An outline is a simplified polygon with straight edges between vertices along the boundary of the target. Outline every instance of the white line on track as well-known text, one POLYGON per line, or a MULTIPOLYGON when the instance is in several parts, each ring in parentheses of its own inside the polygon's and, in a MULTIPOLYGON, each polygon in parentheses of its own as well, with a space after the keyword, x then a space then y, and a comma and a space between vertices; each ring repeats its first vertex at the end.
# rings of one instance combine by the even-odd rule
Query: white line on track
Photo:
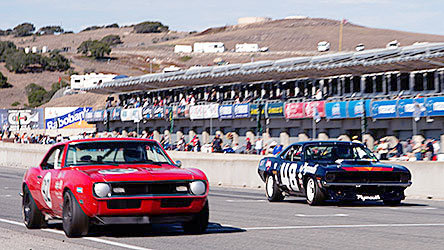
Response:
POLYGON ((324 225, 302 226, 284 226, 278 227, 280 226, 272 227, 259 227, 241 228, 248 231, 249 230, 273 230, 296 229, 318 229, 341 228, 360 228, 383 227, 444 227, 444 223, 427 223, 423 224, 358 224, 352 225, 354 224, 348 225, 324 225))
POLYGON ((304 214, 297 214, 294 216, 301 217, 346 217, 350 215, 347 214, 320 214, 316 215, 304 214))
POLYGON ((265 202, 265 200, 226 200, 226 202, 237 203, 250 203, 261 202, 265 202))
MULTIPOLYGON (((104 244, 128 249, 137 250, 153 250, 147 248, 131 245, 123 243, 116 242, 98 238, 90 237, 82 237, 81 239, 87 240, 104 244)), ((21 222, 19 222, 0 218, 0 222, 6 223, 19 226, 26 226, 21 222)), ((53 229, 40 229, 43 231, 58 234, 64 235, 66 234, 62 231, 57 230, 53 229)))

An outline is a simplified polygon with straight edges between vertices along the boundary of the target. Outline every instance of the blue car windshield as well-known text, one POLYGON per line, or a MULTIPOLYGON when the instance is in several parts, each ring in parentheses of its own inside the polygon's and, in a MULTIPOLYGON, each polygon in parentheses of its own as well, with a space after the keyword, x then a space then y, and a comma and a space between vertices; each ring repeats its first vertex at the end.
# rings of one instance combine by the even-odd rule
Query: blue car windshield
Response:
POLYGON ((66 157, 66 166, 93 165, 128 164, 173 164, 166 155, 161 147, 156 142, 142 141, 103 141, 99 142, 95 141, 93 142, 87 142, 77 143, 69 145, 66 157))
POLYGON ((305 161, 325 161, 334 162, 338 160, 359 160, 374 161, 378 161, 374 154, 367 148, 361 145, 353 144, 332 144, 330 145, 326 144, 321 145, 309 145, 305 147, 305 161))

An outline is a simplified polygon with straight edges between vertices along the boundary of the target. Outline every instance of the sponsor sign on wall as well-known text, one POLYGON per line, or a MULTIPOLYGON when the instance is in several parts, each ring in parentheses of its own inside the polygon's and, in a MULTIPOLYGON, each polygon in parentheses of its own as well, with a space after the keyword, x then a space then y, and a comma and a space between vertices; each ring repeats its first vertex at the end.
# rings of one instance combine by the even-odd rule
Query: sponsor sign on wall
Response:
POLYGON ((395 100, 386 100, 384 101, 373 101, 371 104, 371 116, 374 118, 393 118, 397 117, 397 101, 395 100))
POLYGON ((397 113, 399 117, 413 117, 413 115, 415 111, 415 105, 419 105, 419 109, 421 112, 420 116, 424 116, 426 115, 425 108, 425 99, 423 98, 418 98, 416 99, 402 99, 398 100, 397 107, 397 113))
POLYGON ((219 108, 219 118, 222 119, 232 119, 233 117, 233 105, 220 105, 219 108))
POLYGON ((270 117, 282 117, 284 114, 284 103, 280 102, 278 103, 268 103, 270 104, 266 105, 267 111, 267 115, 270 117))
POLYGON ((151 119, 153 116, 153 107, 151 106, 146 106, 148 107, 143 107, 142 110, 142 117, 147 119, 151 119))
POLYGON ((120 114, 122 109, 120 108, 114 108, 109 111, 110 116, 110 120, 116 121, 114 120, 120 120, 120 114))
POLYGON ((236 104, 232 106, 234 107, 233 108, 234 118, 246 118, 250 117, 250 105, 248 104, 236 104))
POLYGON ((8 110, 0 110, 0 128, 4 129, 8 128, 11 131, 34 129, 44 129, 44 110, 42 109, 13 110, 8 110))
MULTIPOLYGON (((257 104, 250 104, 250 115, 253 116, 257 116, 259 108, 259 105, 257 104)), ((261 113, 263 117, 265 114, 266 109, 265 104, 262 104, 262 109, 261 113)))
POLYGON ((74 128, 91 128, 95 127, 91 124, 88 124, 85 120, 85 114, 93 109, 89 107, 56 107, 54 108, 45 108, 45 123, 46 129, 51 129, 74 128))
POLYGON ((348 118, 359 118, 363 116, 364 110, 366 111, 366 116, 370 117, 371 116, 370 111, 370 101, 367 101, 357 100, 355 101, 349 101, 347 104, 347 114, 348 118))
POLYGON ((331 102, 325 104, 325 110, 326 118, 329 119, 340 119, 347 118, 347 111, 346 106, 347 108, 347 102, 331 102))
POLYGON ((304 103, 287 103, 285 106, 285 118, 290 119, 304 118, 304 103))
POLYGON ((426 112, 427 116, 444 116, 444 97, 430 97, 426 99, 425 108, 426 106, 426 112))
POLYGON ((121 121, 135 121, 135 122, 139 121, 143 118, 142 115, 142 108, 131 108, 129 109, 124 109, 122 110, 120 115, 121 121))
POLYGON ((304 109, 305 117, 308 118, 312 118, 314 114, 314 109, 316 106, 319 116, 321 117, 325 117, 325 101, 316 101, 312 102, 308 102, 304 103, 304 109))
POLYGON ((174 106, 173 108, 173 112, 174 118, 186 118, 190 117, 189 110, 190 112, 190 106, 188 105, 183 105, 181 106, 174 106))
POLYGON ((163 118, 164 116, 164 106, 154 106, 153 109, 153 118, 158 119, 163 118))
POLYGON ((203 119, 218 118, 219 116, 218 107, 220 106, 217 104, 211 104, 207 105, 194 105, 190 107, 190 119, 203 119))

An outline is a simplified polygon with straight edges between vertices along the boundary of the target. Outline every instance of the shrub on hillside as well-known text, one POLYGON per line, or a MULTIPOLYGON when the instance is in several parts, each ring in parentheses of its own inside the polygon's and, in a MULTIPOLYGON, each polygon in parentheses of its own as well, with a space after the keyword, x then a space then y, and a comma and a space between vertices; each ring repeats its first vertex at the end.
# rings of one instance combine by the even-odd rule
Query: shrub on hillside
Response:
POLYGON ((114 45, 121 44, 122 42, 119 35, 108 35, 104 37, 101 40, 101 42, 104 42, 111 46, 114 45))
POLYGON ((41 27, 37 32, 37 34, 42 35, 52 35, 56 33, 62 33, 64 32, 63 28, 60 27, 62 26, 43 26, 45 27, 41 27))
POLYGON ((61 83, 53 83, 51 87, 51 90, 47 91, 41 86, 34 83, 29 84, 25 87, 25 91, 27 95, 28 99, 28 106, 31 107, 35 107, 39 106, 48 102, 59 89, 65 87, 69 85, 67 82, 63 81, 59 82, 61 83))
POLYGON ((0 71, 0 88, 8 88, 13 86, 11 85, 6 81, 8 80, 7 77, 5 77, 0 71))
POLYGON ((169 27, 164 25, 160 22, 155 22, 147 21, 135 25, 133 28, 134 32, 137 33, 158 33, 162 32, 170 30, 169 29, 169 27))
POLYGON ((22 37, 32 35, 35 30, 35 28, 33 24, 29 23, 22 23, 13 28, 13 32, 14 36, 18 37, 22 37))
POLYGON ((56 51, 51 52, 48 57, 37 54, 27 54, 22 50, 14 50, 4 54, 3 54, 1 58, 4 58, 5 66, 9 71, 17 73, 38 72, 45 71, 67 71, 70 67, 70 61, 56 51))
POLYGON ((9 41, 0 41, 0 62, 4 62, 5 60, 5 58, 8 53, 12 53, 16 51, 17 49, 14 43, 9 41))
POLYGON ((81 43, 77 50, 77 52, 82 54, 86 56, 96 58, 94 59, 102 58, 106 55, 110 55, 111 51, 110 45, 104 42, 96 40, 88 40, 81 43))

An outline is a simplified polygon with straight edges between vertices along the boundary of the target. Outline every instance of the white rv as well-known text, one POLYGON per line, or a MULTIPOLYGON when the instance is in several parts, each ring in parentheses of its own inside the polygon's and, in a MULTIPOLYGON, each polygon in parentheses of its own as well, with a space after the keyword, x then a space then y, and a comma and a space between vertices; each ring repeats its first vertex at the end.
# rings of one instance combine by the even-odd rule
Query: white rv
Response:
POLYGON ((103 74, 89 73, 91 74, 81 75, 72 75, 71 78, 71 89, 76 90, 78 90, 84 88, 96 86, 96 85, 111 81, 111 80, 118 75, 110 74, 103 74))
POLYGON ((194 43, 194 52, 201 53, 217 53, 224 52, 225 50, 224 43, 220 42, 201 42, 199 43, 194 43))
POLYGON ((330 43, 326 41, 321 41, 320 43, 319 41, 317 48, 318 52, 324 52, 329 51, 330 47, 330 43))
POLYGON ((246 53, 253 52, 259 52, 259 48, 258 44, 250 44, 245 43, 241 44, 236 44, 235 47, 235 52, 242 53, 242 52, 246 53))
POLYGON ((192 51, 192 46, 190 45, 175 45, 174 50, 175 53, 191 53, 192 51))

